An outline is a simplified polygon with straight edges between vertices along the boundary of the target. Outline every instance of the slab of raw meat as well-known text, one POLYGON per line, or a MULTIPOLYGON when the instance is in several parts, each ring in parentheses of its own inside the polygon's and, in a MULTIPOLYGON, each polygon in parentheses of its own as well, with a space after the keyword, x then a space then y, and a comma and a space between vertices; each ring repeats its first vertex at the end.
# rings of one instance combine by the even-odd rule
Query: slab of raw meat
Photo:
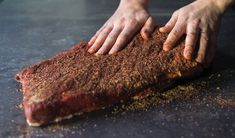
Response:
POLYGON ((179 42, 173 50, 166 52, 162 50, 162 46, 166 38, 167 34, 160 33, 157 26, 152 36, 148 41, 144 41, 138 33, 131 42, 121 51, 116 54, 110 55, 97 56, 87 53, 88 48, 87 43, 81 43, 76 45, 67 51, 61 52, 51 58, 26 68, 21 71, 16 75, 16 79, 21 82, 23 94, 23 107, 28 124, 32 126, 38 126, 63 119, 72 117, 74 115, 86 112, 89 112, 103 108, 128 99, 134 96, 144 94, 147 92, 158 92, 174 83, 177 79, 182 78, 195 76, 203 71, 203 67, 198 63, 194 61, 190 61, 185 59, 182 54, 184 46, 184 41, 179 42), (152 91, 151 88, 153 88, 158 91, 152 91))

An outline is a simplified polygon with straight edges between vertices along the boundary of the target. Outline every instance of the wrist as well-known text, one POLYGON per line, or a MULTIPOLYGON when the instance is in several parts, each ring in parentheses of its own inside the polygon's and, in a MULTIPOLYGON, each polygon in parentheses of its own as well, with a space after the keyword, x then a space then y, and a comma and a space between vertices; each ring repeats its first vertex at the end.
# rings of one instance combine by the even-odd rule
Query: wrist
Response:
POLYGON ((146 8, 144 9, 148 8, 148 1, 150 0, 120 0, 120 6, 128 6, 140 8, 146 8))
POLYGON ((211 0, 217 7, 219 10, 222 15, 228 8, 234 4, 234 0, 211 0))

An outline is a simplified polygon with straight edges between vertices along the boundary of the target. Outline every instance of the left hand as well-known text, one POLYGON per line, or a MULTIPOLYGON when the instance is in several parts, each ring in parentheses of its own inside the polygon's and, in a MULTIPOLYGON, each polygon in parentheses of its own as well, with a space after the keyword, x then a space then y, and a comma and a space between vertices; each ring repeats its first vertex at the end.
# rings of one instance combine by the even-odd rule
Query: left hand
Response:
POLYGON ((88 44, 91 46, 88 50, 89 53, 98 55, 109 54, 113 54, 119 51, 124 48, 125 45, 134 37, 135 33, 139 32, 140 30, 141 35, 144 39, 148 39, 152 32, 153 32, 155 25, 153 17, 149 14, 147 7, 148 3, 148 0, 121 0, 119 6, 115 12, 101 28, 91 39, 88 44))
POLYGON ((219 4, 214 1, 218 0, 198 0, 174 12, 171 18, 165 26, 159 29, 162 32, 170 32, 163 46, 163 50, 167 51, 171 50, 179 39, 180 39, 182 35, 186 34, 186 39, 185 46, 183 54, 186 59, 192 59, 194 54, 195 54, 197 62, 205 64, 209 64, 213 59, 216 45, 216 40, 218 29, 219 29, 220 19, 221 16, 225 10, 225 7, 222 7, 222 5, 217 5, 219 4), (199 45, 198 51, 196 51, 197 40, 199 45))

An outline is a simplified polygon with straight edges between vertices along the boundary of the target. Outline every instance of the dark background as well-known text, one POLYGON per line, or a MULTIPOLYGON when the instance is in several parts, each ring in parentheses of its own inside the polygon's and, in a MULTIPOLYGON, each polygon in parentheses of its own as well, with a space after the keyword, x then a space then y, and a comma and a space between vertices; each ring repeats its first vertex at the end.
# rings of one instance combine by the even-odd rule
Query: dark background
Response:
MULTIPOLYGON (((207 74, 195 80, 208 82, 210 85, 203 90, 200 95, 187 100, 178 101, 162 106, 151 106, 147 111, 143 110, 131 111, 119 116, 112 115, 105 111, 97 112, 89 116, 77 117, 71 120, 41 128, 34 128, 27 125, 22 111, 17 106, 22 100, 22 96, 18 91, 19 87, 18 83, 14 80, 14 75, 23 68, 41 60, 49 57, 62 50, 68 49, 72 45, 82 40, 88 40, 105 21, 111 16, 118 4, 119 0, 0 0, 0 137, 77 137, 133 137, 227 137, 235 137, 235 106, 234 102, 235 98, 235 36, 235 11, 229 10, 224 16, 218 41, 218 46, 214 64, 212 69, 207 74), (218 97, 230 102, 221 105, 216 102, 218 97)), ((173 11, 191 2, 186 0, 150 0, 150 11, 158 23, 165 23, 170 17, 173 11)))

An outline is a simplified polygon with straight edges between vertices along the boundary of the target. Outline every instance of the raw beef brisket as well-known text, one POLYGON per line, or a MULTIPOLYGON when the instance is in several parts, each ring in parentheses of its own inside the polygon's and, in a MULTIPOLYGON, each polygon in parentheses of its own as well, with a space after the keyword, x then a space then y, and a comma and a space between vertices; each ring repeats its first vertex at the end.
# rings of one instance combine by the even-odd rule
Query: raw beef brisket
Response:
MULTIPOLYGON (((153 87, 158 90, 161 90, 169 86, 179 78, 191 77, 202 72, 203 68, 198 62, 186 60, 182 55, 182 53, 184 46, 184 41, 181 41, 173 50, 166 52, 162 50, 162 46, 167 35, 159 32, 157 26, 152 36, 148 41, 144 41, 138 33, 126 47, 126 48, 116 54, 110 55, 97 56, 87 53, 88 48, 87 43, 81 43, 66 51, 61 52, 49 59, 26 68, 21 71, 16 75, 16 79, 21 82, 23 94, 23 107, 28 124, 34 126, 38 126, 63 119, 72 117, 73 115, 85 112, 90 112, 117 103, 121 100, 126 100, 132 97, 147 92, 144 91, 153 87)), ((153 92, 160 92, 158 91, 150 91, 153 92)))

